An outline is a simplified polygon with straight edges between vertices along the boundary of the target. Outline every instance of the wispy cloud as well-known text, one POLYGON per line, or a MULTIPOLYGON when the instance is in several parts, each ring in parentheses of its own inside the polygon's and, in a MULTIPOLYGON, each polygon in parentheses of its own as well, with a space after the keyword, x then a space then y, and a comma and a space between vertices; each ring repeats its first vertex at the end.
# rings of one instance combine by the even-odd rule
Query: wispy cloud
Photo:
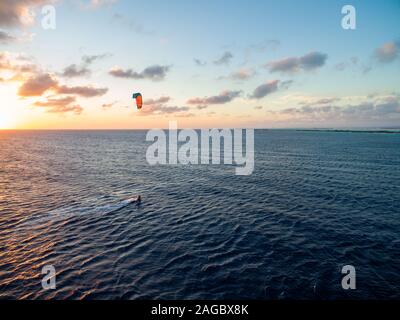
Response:
POLYGON ((241 91, 231 91, 227 90, 222 92, 218 95, 208 97, 198 98, 192 98, 187 101, 187 104, 201 106, 216 105, 229 103, 230 102, 241 95, 241 91))
POLYGON ((280 82, 280 87, 283 89, 288 89, 293 85, 294 81, 292 80, 285 80, 280 82))
POLYGON ((103 53, 105 54, 91 55, 84 55, 82 58, 83 63, 89 65, 93 63, 98 60, 99 60, 112 56, 112 54, 108 53, 103 53))
POLYGON ((268 95, 278 90, 278 85, 280 81, 278 80, 271 80, 257 87, 254 91, 250 97, 250 98, 255 99, 259 99, 263 98, 268 95))
POLYGON ((13 76, 9 79, 12 81, 21 78, 26 74, 37 72, 38 67, 29 60, 31 59, 26 58, 22 59, 20 56, 6 52, 0 52, 0 72, 5 71, 13 72, 13 76))
POLYGON ((384 63, 389 63, 394 61, 398 58, 400 50, 400 41, 391 41, 393 42, 388 42, 384 44, 380 47, 375 50, 375 56, 379 62, 384 63))
POLYGON ((308 71, 317 69, 325 65, 326 61, 328 57, 327 54, 322 53, 318 52, 312 52, 300 57, 290 57, 283 59, 270 62, 266 66, 270 72, 293 73, 301 71, 308 71))
POLYGON ((33 39, 35 34, 27 32, 27 31, 20 32, 17 34, 12 34, 3 30, 0 30, 0 44, 6 45, 10 45, 16 43, 31 42, 33 39))
POLYGON ((144 105, 148 106, 152 106, 164 104, 170 101, 171 99, 171 97, 167 96, 163 96, 157 99, 148 99, 144 101, 144 105))
POLYGON ((189 117, 194 114, 190 113, 189 114, 190 108, 186 106, 170 106, 166 104, 171 101, 171 97, 167 96, 163 96, 156 99, 148 99, 144 101, 144 106, 138 116, 153 116, 172 115, 180 117, 189 117))
POLYGON ((390 95, 388 96, 377 96, 372 99, 367 98, 357 103, 350 103, 346 102, 347 99, 330 98, 326 99, 317 99, 314 101, 299 107, 286 108, 280 111, 268 111, 270 113, 283 115, 292 119, 308 121, 336 121, 336 120, 345 122, 350 121, 371 121, 394 120, 400 120, 400 97, 397 95, 390 95))
POLYGON ((108 88, 96 88, 92 86, 75 86, 71 87, 64 85, 60 86, 58 86, 55 91, 60 94, 70 94, 77 95, 88 98, 91 97, 101 96, 107 93, 108 92, 108 88))
POLYGON ((83 76, 87 76, 91 74, 91 70, 86 66, 79 66, 75 64, 72 64, 65 68, 61 74, 61 76, 68 78, 79 77, 83 76))
POLYGON ((150 36, 155 34, 155 30, 150 30, 146 28, 140 23, 137 20, 137 16, 135 16, 135 19, 133 19, 124 15, 119 13, 115 13, 112 17, 112 23, 117 23, 123 26, 124 27, 128 28, 134 32, 140 35, 150 36))
POLYGON ((219 79, 228 79, 236 81, 243 81, 248 80, 252 78, 256 75, 256 73, 253 69, 243 68, 239 70, 232 73, 228 76, 224 77, 220 77, 219 79))
POLYGON ((164 80, 166 76, 170 69, 170 66, 154 65, 146 68, 141 72, 137 72, 131 69, 124 70, 120 68, 116 67, 110 70, 109 73, 111 75, 118 78, 143 79, 148 79, 153 81, 157 81, 164 80))
POLYGON ((4 31, 0 30, 0 43, 7 44, 13 42, 17 40, 17 38, 4 31))
POLYGON ((187 112, 191 109, 189 107, 185 106, 179 107, 181 106, 155 105, 154 106, 150 106, 141 110, 143 111, 138 115, 142 116, 155 115, 171 115, 173 114, 179 116, 183 116, 188 117, 193 115, 194 114, 190 113, 187 112))
POLYGON ((194 61, 195 65, 199 66, 203 66, 207 65, 207 62, 203 61, 199 59, 195 58, 194 61))
POLYGON ((70 78, 80 77, 84 76, 88 76, 91 74, 90 65, 92 65, 95 61, 103 59, 107 57, 111 56, 111 54, 105 53, 106 54, 92 55, 84 55, 82 58, 82 62, 80 65, 74 64, 72 64, 66 67, 60 75, 63 77, 70 78))
POLYGON ((303 105, 322 105, 331 104, 340 100, 338 97, 323 97, 325 98, 310 99, 312 100, 304 101, 300 101, 299 103, 303 105))
POLYGON ((247 48, 248 52, 250 50, 252 51, 263 52, 267 50, 275 51, 280 45, 282 43, 277 39, 267 39, 269 40, 265 40, 258 43, 252 44, 247 48))
POLYGON ((232 53, 228 51, 226 51, 221 57, 214 61, 214 64, 217 65, 228 65, 232 59, 234 57, 232 53))
POLYGON ((49 97, 45 99, 47 100, 41 101, 37 101, 32 105, 38 107, 46 108, 47 112, 50 113, 62 113, 62 114, 71 112, 78 115, 82 113, 83 109, 79 104, 75 104, 76 98, 71 96, 66 96, 68 97, 55 98, 57 97, 49 97))
POLYGON ((88 0, 90 1, 85 1, 82 6, 85 8, 90 9, 96 9, 105 6, 109 6, 114 4, 119 1, 117 0, 88 0))
POLYGON ((114 106, 117 102, 118 101, 113 101, 115 102, 107 103, 102 104, 101 108, 102 107, 104 109, 108 109, 114 106))
POLYGON ((335 65, 335 69, 339 71, 343 71, 345 69, 349 67, 356 66, 359 64, 359 58, 355 56, 353 56, 347 61, 342 62, 338 63, 335 65))

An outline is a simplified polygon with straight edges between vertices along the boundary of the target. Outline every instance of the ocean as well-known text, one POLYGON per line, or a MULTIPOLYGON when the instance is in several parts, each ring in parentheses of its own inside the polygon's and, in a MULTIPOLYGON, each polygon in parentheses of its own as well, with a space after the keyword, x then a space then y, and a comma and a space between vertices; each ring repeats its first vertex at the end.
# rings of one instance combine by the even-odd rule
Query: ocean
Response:
POLYGON ((146 161, 146 150, 151 143, 145 141, 146 131, 0 131, 0 299, 327 299, 400 299, 400 134, 368 132, 345 132, 278 130, 255 130, 255 162, 253 174, 246 176, 236 176, 232 165, 149 165, 146 161), (342 267, 351 264, 356 270, 356 290, 342 289, 342 267), (52 264, 56 271, 56 287, 52 291, 42 288, 42 267, 52 264), (128 199, 141 194, 142 204, 129 203, 128 199))

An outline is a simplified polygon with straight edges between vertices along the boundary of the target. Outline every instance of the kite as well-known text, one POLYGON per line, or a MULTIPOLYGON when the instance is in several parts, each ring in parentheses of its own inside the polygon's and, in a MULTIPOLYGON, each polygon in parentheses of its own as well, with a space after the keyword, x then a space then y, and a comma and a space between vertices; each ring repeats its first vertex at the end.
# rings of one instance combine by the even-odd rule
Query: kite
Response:
POLYGON ((143 104, 143 101, 141 93, 134 93, 133 95, 133 99, 136 99, 136 104, 138 109, 141 109, 143 104))

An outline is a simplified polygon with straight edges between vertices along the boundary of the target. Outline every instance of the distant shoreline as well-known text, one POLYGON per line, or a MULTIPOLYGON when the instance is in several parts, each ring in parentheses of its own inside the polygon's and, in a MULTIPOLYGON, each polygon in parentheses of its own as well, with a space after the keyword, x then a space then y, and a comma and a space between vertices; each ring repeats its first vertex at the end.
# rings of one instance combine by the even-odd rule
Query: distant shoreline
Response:
MULTIPOLYGON (((323 128, 319 129, 317 128, 311 129, 303 128, 252 128, 256 131, 286 131, 309 132, 322 132, 345 133, 379 133, 396 134, 400 134, 400 128, 396 128, 374 129, 335 129, 323 128)), ((0 133, 4 132, 108 132, 121 132, 132 131, 141 132, 151 130, 150 128, 144 129, 125 128, 119 129, 65 129, 60 129, 0 129, 0 133)), ((198 130, 202 130, 203 128, 193 128, 191 129, 198 130)), ((159 128, 162 130, 168 130, 168 128, 159 128)), ((179 130, 187 128, 179 128, 179 130)), ((205 128, 203 129, 212 129, 210 128, 205 128)), ((224 129, 223 127, 218 129, 224 129)))
POLYGON ((398 129, 393 129, 399 131, 386 130, 388 129, 380 130, 363 130, 343 129, 298 129, 295 131, 306 132, 326 132, 345 133, 373 133, 396 134, 400 134, 400 130, 398 129))

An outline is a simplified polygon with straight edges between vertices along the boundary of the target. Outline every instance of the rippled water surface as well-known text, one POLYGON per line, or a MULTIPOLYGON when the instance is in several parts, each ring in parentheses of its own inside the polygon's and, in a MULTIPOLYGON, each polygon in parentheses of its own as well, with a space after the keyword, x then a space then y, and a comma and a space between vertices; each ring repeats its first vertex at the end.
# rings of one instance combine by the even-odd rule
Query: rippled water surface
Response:
POLYGON ((28 132, 0 132, 0 298, 113 299, 220 299, 224 298, 275 299, 400 298, 400 134, 279 131, 255 131, 255 170, 251 176, 235 176, 233 166, 200 165, 192 166, 148 166, 144 156, 149 143, 145 141, 145 132, 136 131, 28 132), (341 267, 348 264, 355 265, 357 272, 357 290, 349 292, 341 289, 341 267), (44 291, 41 286, 41 268, 49 263, 57 269, 57 290, 44 291), (125 200, 139 193, 144 198, 141 205, 130 204, 125 200))

